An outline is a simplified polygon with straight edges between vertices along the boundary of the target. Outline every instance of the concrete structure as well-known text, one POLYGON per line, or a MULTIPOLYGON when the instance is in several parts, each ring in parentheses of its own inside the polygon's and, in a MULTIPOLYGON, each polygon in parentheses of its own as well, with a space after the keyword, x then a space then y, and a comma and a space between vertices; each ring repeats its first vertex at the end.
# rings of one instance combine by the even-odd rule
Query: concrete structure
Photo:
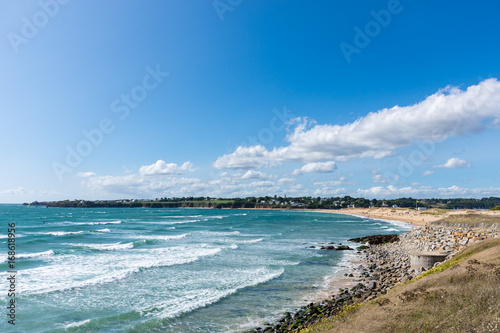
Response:
POLYGON ((435 263, 444 261, 448 255, 448 253, 436 252, 414 252, 410 254, 410 261, 412 269, 425 268, 426 270, 433 267, 435 263))

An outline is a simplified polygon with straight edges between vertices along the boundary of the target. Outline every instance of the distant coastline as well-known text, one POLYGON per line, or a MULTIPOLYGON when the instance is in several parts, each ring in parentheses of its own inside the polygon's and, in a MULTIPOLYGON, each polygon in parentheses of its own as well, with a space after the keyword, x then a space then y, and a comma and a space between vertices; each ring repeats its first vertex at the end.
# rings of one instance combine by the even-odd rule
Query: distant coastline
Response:
MULTIPOLYGON (((500 210, 470 209, 448 209, 432 207, 433 203, 421 199, 417 204, 419 209, 412 207, 358 207, 354 204, 346 200, 335 200, 339 198, 331 198, 321 204, 318 199, 308 197, 304 198, 290 198, 286 201, 280 201, 273 199, 269 201, 256 199, 220 199, 152 201, 127 199, 123 200, 109 200, 97 201, 79 200, 47 201, 24 203, 25 206, 39 206, 63 208, 187 208, 210 209, 251 209, 274 210, 292 210, 356 215, 376 219, 404 222, 419 226, 438 221, 450 216, 475 214, 495 216, 500 216, 500 210)), ((487 198, 490 205, 500 205, 500 198, 487 198)), ((391 201, 404 200, 403 203, 409 200, 404 198, 391 201)), ((377 202, 386 205, 386 200, 377 202)), ((464 203, 466 199, 457 199, 464 203)), ((479 201, 475 199, 469 199, 475 202, 479 201)), ((351 198, 355 200, 359 202, 360 199, 351 198)), ((411 202, 417 201, 411 198, 411 202)))

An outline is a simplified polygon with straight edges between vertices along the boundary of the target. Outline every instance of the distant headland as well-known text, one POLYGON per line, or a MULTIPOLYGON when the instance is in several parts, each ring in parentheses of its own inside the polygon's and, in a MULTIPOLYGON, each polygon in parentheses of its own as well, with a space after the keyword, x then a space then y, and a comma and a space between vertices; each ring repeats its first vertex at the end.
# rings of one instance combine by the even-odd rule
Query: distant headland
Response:
POLYGON ((297 197, 265 196, 263 197, 229 198, 195 197, 143 199, 95 200, 83 200, 79 199, 56 201, 34 201, 23 205, 55 207, 94 208, 98 207, 113 208, 228 208, 236 209, 240 208, 281 209, 323 209, 338 210, 348 208, 405 208, 423 210, 434 208, 439 209, 465 209, 488 210, 500 207, 500 197, 494 197, 475 199, 454 198, 446 199, 429 199, 403 198, 388 200, 383 200, 349 197, 351 196, 337 197, 313 197, 309 196, 297 197))

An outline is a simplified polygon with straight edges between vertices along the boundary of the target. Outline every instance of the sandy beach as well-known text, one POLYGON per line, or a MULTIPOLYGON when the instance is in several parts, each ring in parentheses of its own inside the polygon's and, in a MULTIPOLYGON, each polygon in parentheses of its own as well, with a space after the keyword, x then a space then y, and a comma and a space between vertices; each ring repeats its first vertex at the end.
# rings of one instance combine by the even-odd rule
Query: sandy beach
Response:
POLYGON ((444 218, 453 215, 459 215, 476 214, 492 216, 500 216, 500 211, 461 210, 430 209, 423 211, 417 211, 413 209, 405 208, 388 208, 384 207, 382 208, 348 208, 337 210, 311 210, 312 212, 317 211, 340 214, 347 214, 358 215, 373 218, 407 222, 417 226, 422 226, 427 224, 444 218))

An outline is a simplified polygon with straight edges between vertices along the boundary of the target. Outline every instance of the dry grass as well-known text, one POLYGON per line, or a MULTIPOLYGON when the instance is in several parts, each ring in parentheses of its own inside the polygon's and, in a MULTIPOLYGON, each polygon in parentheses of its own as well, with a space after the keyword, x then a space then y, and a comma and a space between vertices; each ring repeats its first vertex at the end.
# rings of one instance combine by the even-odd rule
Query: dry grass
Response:
POLYGON ((387 294, 371 303, 356 307, 333 319, 326 320, 321 323, 302 331, 302 333, 365 332, 500 332, 500 239, 482 241, 466 249, 454 259, 454 265, 448 265, 447 269, 437 269, 420 279, 395 288, 387 294))
POLYGON ((455 225, 459 226, 482 227, 490 227, 494 225, 500 226, 500 216, 496 216, 475 214, 463 214, 459 215, 450 215, 442 219, 435 222, 436 224, 442 224, 450 226, 455 225))
POLYGON ((423 215, 431 215, 438 216, 445 215, 450 212, 448 211, 450 210, 444 209, 433 208, 425 211, 420 211, 420 214, 423 215))

